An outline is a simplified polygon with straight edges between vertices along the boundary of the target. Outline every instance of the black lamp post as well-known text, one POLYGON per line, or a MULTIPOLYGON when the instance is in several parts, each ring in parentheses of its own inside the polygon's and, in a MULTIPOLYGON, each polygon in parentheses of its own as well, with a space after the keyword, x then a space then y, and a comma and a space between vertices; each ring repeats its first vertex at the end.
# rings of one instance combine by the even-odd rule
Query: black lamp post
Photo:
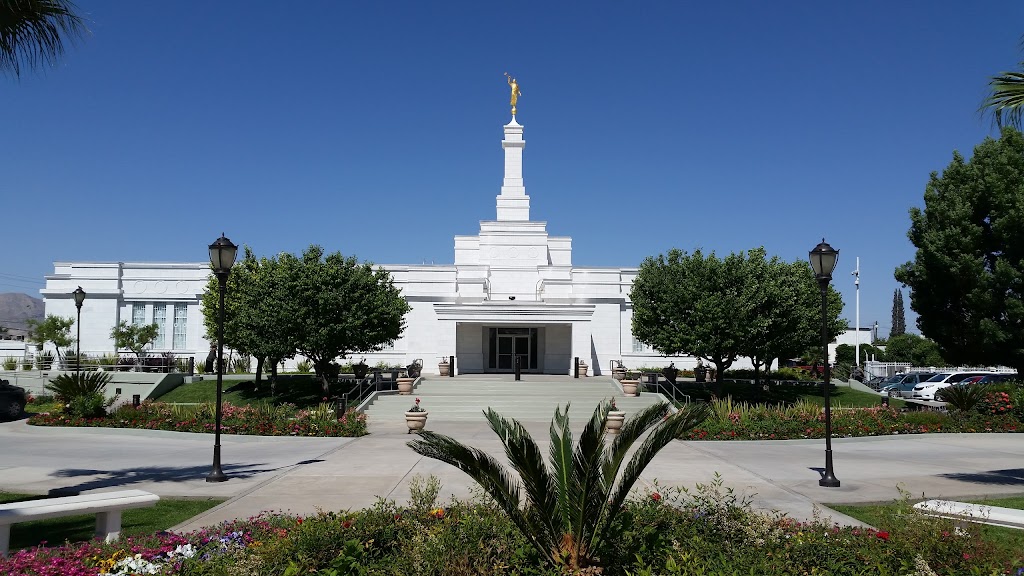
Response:
POLYGON ((81 367, 80 343, 81 323, 81 309, 86 296, 86 293, 80 286, 72 293, 73 295, 77 311, 76 330, 77 328, 76 345, 76 372, 78 379, 80 379, 81 367))
POLYGON ((822 303, 822 321, 821 334, 824 369, 824 387, 826 450, 825 472, 818 485, 825 487, 840 487, 840 481, 834 476, 831 443, 830 382, 831 378, 827 347, 829 339, 827 325, 827 290, 832 277, 832 273, 836 265, 839 251, 834 249, 823 240, 809 254, 810 262, 821 291, 822 303))
POLYGON ((224 298, 227 280, 236 257, 237 247, 222 234, 209 248, 211 267, 219 282, 219 301, 217 331, 217 395, 215 421, 215 440, 212 472, 206 477, 206 482, 224 482, 227 478, 221 468, 220 436, 221 432, 222 408, 222 362, 223 352, 224 298))

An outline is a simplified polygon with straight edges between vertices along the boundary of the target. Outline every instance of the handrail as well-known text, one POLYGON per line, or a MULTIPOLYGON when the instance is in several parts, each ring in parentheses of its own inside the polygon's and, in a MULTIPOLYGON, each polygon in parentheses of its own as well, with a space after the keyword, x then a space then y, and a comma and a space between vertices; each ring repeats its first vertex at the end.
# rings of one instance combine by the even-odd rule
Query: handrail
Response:
POLYGON ((391 373, 392 377, 388 382, 382 378, 382 369, 376 368, 371 370, 367 375, 356 383, 355 387, 339 396, 337 410, 344 414, 348 407, 353 405, 357 406, 373 392, 382 391, 392 391, 397 390, 397 382, 400 369, 387 370, 391 373))

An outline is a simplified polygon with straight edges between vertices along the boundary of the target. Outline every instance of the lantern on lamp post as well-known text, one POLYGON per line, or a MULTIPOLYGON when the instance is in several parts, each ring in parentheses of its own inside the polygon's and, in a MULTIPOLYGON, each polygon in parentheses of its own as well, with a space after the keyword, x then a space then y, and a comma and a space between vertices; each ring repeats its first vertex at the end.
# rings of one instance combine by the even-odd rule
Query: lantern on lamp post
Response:
POLYGON ((87 294, 79 285, 76 290, 72 293, 77 311, 76 329, 77 333, 76 338, 76 373, 80 381, 81 376, 81 357, 80 348, 81 326, 81 309, 87 294))
POLYGON ((830 393, 831 380, 830 365, 827 346, 829 342, 827 324, 827 293, 832 274, 837 262, 839 251, 834 249, 823 240, 814 249, 809 252, 809 259, 821 292, 822 312, 821 340, 824 369, 824 398, 825 412, 826 456, 824 476, 819 480, 819 485, 825 487, 840 487, 840 481, 834 476, 831 443, 831 426, 830 393))
POLYGON ((236 257, 237 247, 228 239, 223 234, 209 248, 209 253, 211 268, 218 280, 219 286, 219 302, 217 326, 217 391, 215 421, 215 439, 213 463, 213 468, 211 472, 206 478, 206 482, 224 482, 227 478, 221 468, 221 453, 220 436, 221 432, 223 369, 222 371, 224 315, 225 306, 224 301, 227 280, 236 257))

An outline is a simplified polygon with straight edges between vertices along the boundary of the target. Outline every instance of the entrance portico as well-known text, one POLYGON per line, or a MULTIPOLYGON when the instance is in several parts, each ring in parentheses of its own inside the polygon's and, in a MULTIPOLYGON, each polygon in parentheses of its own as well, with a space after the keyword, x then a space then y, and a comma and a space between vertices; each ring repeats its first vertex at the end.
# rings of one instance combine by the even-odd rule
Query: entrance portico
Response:
POLYGON ((591 322, 595 307, 589 304, 571 305, 555 305, 535 302, 523 303, 484 302, 477 304, 433 304, 443 339, 453 338, 458 361, 457 368, 459 373, 513 372, 516 358, 520 358, 522 372, 571 375, 573 358, 577 356, 589 363, 591 355, 591 322))

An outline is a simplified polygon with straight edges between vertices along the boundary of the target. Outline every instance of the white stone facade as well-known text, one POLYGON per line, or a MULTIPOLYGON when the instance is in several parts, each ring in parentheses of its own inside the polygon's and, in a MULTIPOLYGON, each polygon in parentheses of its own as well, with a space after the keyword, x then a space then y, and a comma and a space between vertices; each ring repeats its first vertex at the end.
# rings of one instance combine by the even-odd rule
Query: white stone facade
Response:
MULTIPOLYGON (((572 266, 572 239, 548 235, 545 222, 530 221, 530 200, 523 181, 524 127, 513 120, 504 127, 504 181, 496 201, 497 220, 481 221, 479 235, 455 237, 454 265, 383 265, 412 306, 404 334, 389 350, 365 355, 367 363, 407 364, 416 358, 424 360, 426 372, 436 372, 441 357, 456 356, 456 373, 511 372, 518 355, 524 372, 571 374, 575 356, 588 363, 592 374, 608 373, 611 360, 622 360, 627 367, 664 366, 673 360, 680 369, 695 366, 695 358, 665 358, 633 341, 629 291, 637 272, 635 268, 578 268, 572 266)), ((209 272, 208 263, 114 263, 58 262, 43 291, 47 315, 75 316, 72 292, 80 285, 88 294, 82 313, 82 351, 94 354, 114 351, 109 331, 120 320, 161 323, 165 334, 153 350, 204 359, 210 346, 205 338, 199 305, 209 272)))

